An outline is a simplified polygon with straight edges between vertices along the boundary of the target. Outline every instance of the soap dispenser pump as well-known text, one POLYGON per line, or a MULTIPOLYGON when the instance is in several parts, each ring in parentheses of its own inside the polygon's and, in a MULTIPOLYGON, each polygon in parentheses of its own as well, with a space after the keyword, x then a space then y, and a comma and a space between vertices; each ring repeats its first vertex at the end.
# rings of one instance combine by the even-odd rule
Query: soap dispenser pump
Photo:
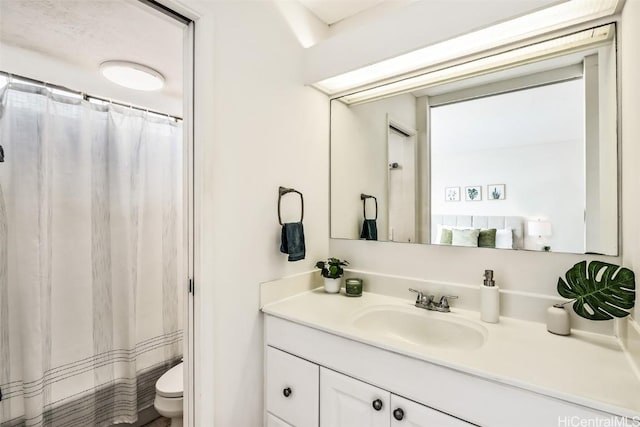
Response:
POLYGON ((493 270, 485 270, 484 277, 484 281, 481 287, 480 298, 480 304, 481 320, 490 323, 497 323, 499 320, 499 287, 495 285, 495 282, 493 278, 494 273, 493 270))

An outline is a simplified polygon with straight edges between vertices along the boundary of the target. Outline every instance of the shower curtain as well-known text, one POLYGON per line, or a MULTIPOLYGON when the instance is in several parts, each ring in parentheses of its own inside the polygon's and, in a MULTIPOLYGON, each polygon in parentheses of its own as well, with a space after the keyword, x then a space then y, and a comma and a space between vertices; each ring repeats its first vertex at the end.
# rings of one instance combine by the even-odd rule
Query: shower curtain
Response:
POLYGON ((6 155, 0 171, 0 426, 105 426, 136 421, 138 411, 153 404, 156 378, 180 360, 182 349, 181 295, 184 284, 182 265, 182 125, 172 119, 113 105, 99 105, 74 97, 54 94, 46 88, 13 83, 0 91, 0 141, 6 155))

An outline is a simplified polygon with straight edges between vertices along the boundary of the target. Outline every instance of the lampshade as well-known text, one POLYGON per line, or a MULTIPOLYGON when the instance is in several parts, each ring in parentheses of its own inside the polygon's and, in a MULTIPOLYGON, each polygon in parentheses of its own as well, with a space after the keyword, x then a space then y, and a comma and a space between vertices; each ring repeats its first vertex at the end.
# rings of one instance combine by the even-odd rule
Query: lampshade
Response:
POLYGON ((528 236, 552 236, 551 227, 551 223, 546 221, 528 221, 528 236))

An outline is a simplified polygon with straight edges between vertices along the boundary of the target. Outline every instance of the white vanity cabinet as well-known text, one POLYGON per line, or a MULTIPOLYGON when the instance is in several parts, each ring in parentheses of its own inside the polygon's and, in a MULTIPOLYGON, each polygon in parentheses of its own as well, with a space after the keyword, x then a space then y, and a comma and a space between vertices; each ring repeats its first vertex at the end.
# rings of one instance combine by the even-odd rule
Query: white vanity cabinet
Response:
MULTIPOLYGON (((320 426, 339 427, 343 425, 354 427, 378 426, 373 401, 379 399, 383 402, 384 425, 395 426, 459 427, 473 425, 488 427, 537 427, 558 425, 562 420, 583 419, 592 422, 610 423, 616 412, 608 412, 588 406, 588 401, 569 402, 570 395, 558 393, 558 397, 549 395, 553 390, 533 390, 478 374, 465 372, 385 348, 340 335, 341 331, 307 325, 272 315, 265 315, 266 373, 265 405, 267 409, 265 422, 271 427, 281 427, 279 420, 295 427, 320 426), (394 418, 394 409, 402 409, 401 420, 394 418), (284 390, 290 386, 292 392, 289 397, 284 397, 284 390), (268 420, 268 413, 280 419, 268 420), (348 421, 354 418, 359 419, 356 425, 348 421)), ((297 308, 292 317, 301 316, 301 310, 297 308)), ((536 365, 537 372, 545 372, 536 365)), ((506 358, 510 364, 516 361, 506 358)))
POLYGON ((394 394, 388 391, 318 365, 275 348, 268 346, 266 352, 266 427, 273 427, 440 427, 470 427, 468 423, 394 394))
POLYGON ((328 369, 320 367, 320 427, 458 427, 471 427, 471 424, 366 383, 328 369))

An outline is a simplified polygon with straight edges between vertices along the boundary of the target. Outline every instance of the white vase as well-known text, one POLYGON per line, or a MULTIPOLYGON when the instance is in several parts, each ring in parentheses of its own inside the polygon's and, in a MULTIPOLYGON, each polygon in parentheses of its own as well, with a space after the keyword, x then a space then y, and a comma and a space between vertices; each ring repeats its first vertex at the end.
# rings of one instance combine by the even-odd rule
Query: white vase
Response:
POLYGON ((330 293, 339 293, 341 287, 342 279, 343 278, 326 278, 325 276, 324 281, 324 286, 325 292, 330 293))
POLYGON ((570 317, 569 312, 565 308, 563 304, 556 304, 548 308, 546 317, 547 323, 547 330, 553 334, 566 336, 571 334, 570 317))

